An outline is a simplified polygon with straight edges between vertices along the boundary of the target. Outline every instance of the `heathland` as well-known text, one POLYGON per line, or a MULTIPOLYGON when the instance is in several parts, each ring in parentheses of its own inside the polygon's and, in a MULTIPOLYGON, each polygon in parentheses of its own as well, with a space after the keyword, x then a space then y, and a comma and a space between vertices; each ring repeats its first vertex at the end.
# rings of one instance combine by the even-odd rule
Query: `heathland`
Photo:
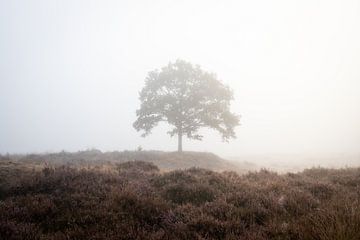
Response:
POLYGON ((296 173, 279 173, 267 170, 247 171, 239 164, 224 160, 210 153, 172 153, 135 151, 104 153, 95 150, 75 153, 65 153, 0 156, 0 239, 251 239, 315 239, 340 239, 345 240, 360 239, 360 168, 344 168, 340 169, 318 168, 307 169, 296 173))

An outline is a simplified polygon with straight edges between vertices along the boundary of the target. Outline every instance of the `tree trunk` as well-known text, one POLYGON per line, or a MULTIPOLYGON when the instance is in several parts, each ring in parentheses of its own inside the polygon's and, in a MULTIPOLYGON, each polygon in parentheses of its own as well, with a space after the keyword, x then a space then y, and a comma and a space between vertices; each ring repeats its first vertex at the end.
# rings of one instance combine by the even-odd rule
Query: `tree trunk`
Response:
POLYGON ((182 151, 182 134, 183 136, 182 132, 182 128, 180 127, 178 131, 178 152, 181 153, 182 151))

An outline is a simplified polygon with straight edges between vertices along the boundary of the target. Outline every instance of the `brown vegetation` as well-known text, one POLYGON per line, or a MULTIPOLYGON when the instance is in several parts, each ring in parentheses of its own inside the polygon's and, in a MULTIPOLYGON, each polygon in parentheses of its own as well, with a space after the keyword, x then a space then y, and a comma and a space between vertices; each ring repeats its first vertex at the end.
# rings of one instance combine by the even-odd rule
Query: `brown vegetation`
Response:
POLYGON ((151 151, 124 151, 120 152, 116 151, 112 152, 102 152, 95 149, 75 152, 64 152, 43 154, 13 155, 3 156, 1 157, 13 162, 18 162, 30 164, 32 168, 35 165, 42 165, 45 163, 55 166, 65 165, 79 168, 89 167, 106 168, 108 167, 113 168, 114 164, 122 163, 130 161, 140 161, 153 163, 163 171, 168 171, 180 169, 185 169, 193 167, 210 169, 208 170, 221 171, 230 170, 243 172, 243 170, 233 162, 225 160, 212 153, 200 152, 185 152, 181 153, 173 152, 151 151))
POLYGON ((14 161, 3 156, 0 162, 0 239, 230 239, 342 239, 351 240, 360 239, 360 169, 353 168, 336 170, 319 168, 309 169, 297 174, 292 173, 282 175, 265 170, 241 175, 228 171, 222 173, 196 168, 163 172, 152 163, 141 161, 112 164, 107 169, 96 167, 88 163, 73 165, 37 165, 30 161, 14 161))

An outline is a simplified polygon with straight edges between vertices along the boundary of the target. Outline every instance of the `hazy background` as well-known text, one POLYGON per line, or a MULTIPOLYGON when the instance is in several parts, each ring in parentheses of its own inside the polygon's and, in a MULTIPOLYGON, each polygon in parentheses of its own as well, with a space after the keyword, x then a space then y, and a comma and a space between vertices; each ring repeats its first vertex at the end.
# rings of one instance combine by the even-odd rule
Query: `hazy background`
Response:
POLYGON ((145 149, 176 150, 176 138, 170 139, 166 132, 166 124, 156 128, 151 136, 143 139, 132 127, 136 110, 139 106, 138 95, 148 71, 153 70, 179 58, 201 65, 203 69, 217 73, 218 77, 235 90, 235 100, 232 104, 232 111, 242 115, 242 125, 236 129, 238 139, 224 144, 215 132, 204 130, 205 138, 202 142, 184 140, 184 150, 211 151, 224 156, 274 154, 345 154, 359 156, 360 132, 360 0, 260 1, 167 1, 117 1, 31 0, 0 0, 0 153, 58 151, 62 150, 73 151, 94 147, 104 151, 115 150, 135 149, 140 145, 145 149))

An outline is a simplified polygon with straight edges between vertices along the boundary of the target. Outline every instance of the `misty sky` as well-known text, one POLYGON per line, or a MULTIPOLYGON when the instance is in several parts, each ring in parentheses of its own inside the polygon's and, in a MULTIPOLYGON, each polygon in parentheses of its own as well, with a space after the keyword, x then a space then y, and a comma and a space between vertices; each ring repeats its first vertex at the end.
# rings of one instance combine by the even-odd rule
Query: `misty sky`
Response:
POLYGON ((131 127, 135 119, 135 110, 139 107, 138 94, 142 87, 147 73, 179 58, 201 65, 203 69, 214 72, 235 91, 235 100, 232 104, 232 111, 242 115, 242 125, 236 129, 238 138, 226 144, 216 132, 204 130, 205 137, 203 142, 184 140, 184 150, 211 151, 225 156, 242 154, 277 153, 359 153, 360 141, 360 0, 259 1, 211 1, 207 0, 149 1, 31 0, 0 0, 0 153, 58 151, 62 150, 73 151, 94 148, 105 150, 134 150, 140 145, 145 149, 176 150, 176 136, 172 139, 166 134, 167 125, 160 125, 148 138, 143 138, 131 127))

